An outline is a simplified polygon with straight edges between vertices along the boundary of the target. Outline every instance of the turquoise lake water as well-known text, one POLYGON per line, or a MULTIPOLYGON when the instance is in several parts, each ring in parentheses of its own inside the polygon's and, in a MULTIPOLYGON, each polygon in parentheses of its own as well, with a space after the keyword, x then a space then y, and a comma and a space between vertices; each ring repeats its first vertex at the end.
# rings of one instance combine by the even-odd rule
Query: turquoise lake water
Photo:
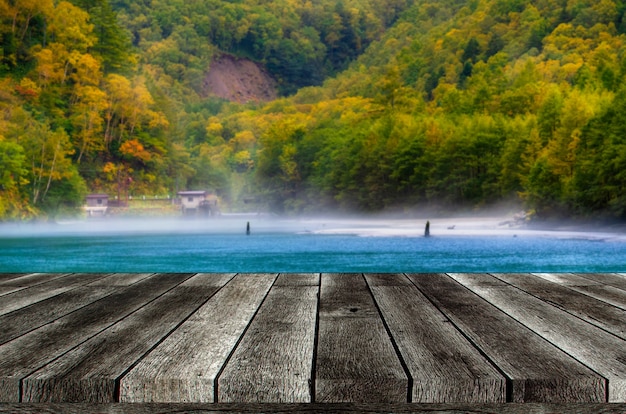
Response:
POLYGON ((185 224, 184 228, 168 227, 161 229, 139 227, 127 232, 124 225, 113 231, 106 222, 89 231, 86 227, 59 226, 45 230, 28 227, 0 227, 0 272, 622 272, 626 271, 626 242, 579 238, 561 238, 527 235, 459 235, 449 234, 427 238, 416 235, 364 237, 357 231, 352 234, 324 234, 290 225, 253 225, 252 235, 246 236, 241 223, 237 223, 237 232, 230 228, 216 228, 206 225, 185 224))

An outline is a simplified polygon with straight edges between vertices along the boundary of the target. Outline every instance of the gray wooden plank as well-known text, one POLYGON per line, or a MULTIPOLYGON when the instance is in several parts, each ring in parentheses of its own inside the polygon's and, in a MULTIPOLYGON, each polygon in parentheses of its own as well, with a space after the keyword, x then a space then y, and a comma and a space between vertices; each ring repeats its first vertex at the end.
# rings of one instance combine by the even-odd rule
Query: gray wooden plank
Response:
POLYGON ((577 291, 529 274, 508 273, 506 274, 494 274, 498 279, 517 287, 530 294, 607 331, 626 340, 626 310, 616 307, 577 291))
POLYGON ((311 392, 312 370, 318 298, 320 278, 319 274, 283 274, 278 278, 218 380, 218 402, 241 402, 286 403, 311 402, 311 392))
POLYGON ((318 344, 317 348, 315 388, 315 402, 406 402, 408 393, 408 380, 368 288, 362 275, 358 274, 322 274, 320 297, 318 344))
POLYGON ((590 286, 573 286, 569 288, 572 289, 622 309, 626 311, 626 290, 619 289, 612 286, 600 285, 594 285, 590 286))
POLYGON ((10 280, 24 276, 27 273, 0 273, 0 282, 2 282, 10 280))
POLYGON ((3 296, 0 302, 0 316, 13 311, 68 291, 80 286, 86 285, 96 280, 104 278, 108 274, 100 273, 75 273, 53 279, 3 296))
POLYGON ((38 284, 45 283, 56 278, 67 276, 67 273, 28 273, 16 278, 0 281, 0 296, 3 296, 38 284))
POLYGON ((597 286, 602 285, 602 283, 586 277, 582 275, 570 273, 531 273, 534 275, 540 277, 544 279, 561 285, 570 287, 577 286, 597 286))
POLYGON ((626 310, 626 291, 614 286, 602 284, 598 281, 577 274, 563 273, 533 273, 534 276, 540 277, 551 282, 559 284, 612 305, 626 310))
POLYGON ((213 402, 215 398, 215 379, 274 282, 277 274, 239 274, 223 288, 120 380, 120 402, 213 402))
POLYGON ((488 301, 601 375, 608 379, 608 402, 626 402, 626 342, 619 338, 541 300, 499 280, 491 275, 483 274, 450 274, 453 278, 488 301))
POLYGON ((577 275, 581 276, 587 279, 594 281, 603 285, 607 285, 612 286, 618 288, 622 290, 626 290, 626 274, 622 273, 577 273, 577 275))
POLYGON ((21 380, 28 375, 133 312, 190 277, 190 274, 158 274, 111 295, 105 297, 40 328, 30 332, 0 346, 0 402, 19 401, 21 380))
POLYGON ((515 403, 528 402, 600 402, 605 400, 605 380, 533 332, 444 274, 415 274, 408 276, 413 282, 452 322, 459 329, 510 379, 510 401, 515 403))
MULTIPOLYGON (((136 274, 120 274, 114 273, 95 280, 89 283, 18 309, 0 316, 0 345, 53 321, 67 314, 104 297, 116 290, 140 280, 136 274), (127 276, 126 283, 122 286, 122 279, 127 276), (104 283, 108 281, 113 283, 104 283)), ((141 274, 140 278, 147 277, 152 274, 141 274)))
POLYGON ((17 277, 13 277, 7 278, 0 280, 0 286, 15 286, 26 287, 31 286, 38 283, 42 283, 52 279, 56 277, 61 277, 67 273, 22 273, 20 274, 12 274, 14 275, 18 275, 17 277))
POLYGON ((113 273, 103 279, 97 280, 89 284, 92 286, 129 286, 147 278, 155 274, 153 273, 113 273))
POLYGON ((625 414, 626 404, 534 404, 530 403, 518 404, 509 403, 493 404, 470 404, 466 403, 444 404, 356 404, 349 403, 335 404, 309 404, 305 403, 291 404, 247 403, 249 404, 222 403, 218 404, 176 403, 77 404, 40 403, 0 404, 0 412, 16 414, 36 413, 47 414, 130 414, 179 413, 209 414, 226 413, 337 413, 348 414, 352 413, 387 414, 391 413, 424 414, 495 414, 625 414))
POLYGON ((506 380, 449 322, 447 318, 429 302, 427 298, 403 275, 381 274, 366 274, 365 276, 376 301, 413 379, 412 402, 506 402, 506 380))
POLYGON ((182 283, 166 293, 24 379, 22 387, 22 401, 31 402, 115 402, 118 381, 121 376, 153 347, 194 312, 235 275, 233 274, 199 274, 182 283))

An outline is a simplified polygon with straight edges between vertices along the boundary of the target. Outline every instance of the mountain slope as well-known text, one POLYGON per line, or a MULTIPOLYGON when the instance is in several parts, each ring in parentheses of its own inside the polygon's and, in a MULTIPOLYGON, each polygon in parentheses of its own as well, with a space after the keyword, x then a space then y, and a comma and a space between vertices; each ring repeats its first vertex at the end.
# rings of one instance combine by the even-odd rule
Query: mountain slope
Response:
POLYGON ((209 96, 213 95, 231 101, 240 103, 272 101, 277 98, 276 83, 263 68, 251 61, 244 59, 239 59, 226 55, 213 60, 204 82, 206 95, 209 96))
POLYGON ((623 3, 616 1, 589 2, 523 1, 418 1, 348 69, 316 91, 304 90, 291 101, 297 110, 299 102, 313 104, 298 115, 305 118, 322 106, 338 105, 337 111, 302 124, 288 136, 276 137, 272 130, 262 137, 263 146, 275 145, 271 159, 260 157, 258 169, 274 208, 299 209, 322 202, 329 206, 375 210, 429 204, 445 208, 474 207, 507 200, 521 200, 540 217, 559 215, 601 215, 625 217, 625 200, 621 190, 626 184, 615 169, 623 165, 622 138, 609 132, 618 116, 614 111, 623 95, 624 65, 623 3), (365 114, 354 106, 373 106, 365 114), (357 112, 361 115, 348 122, 350 112, 357 112), (597 123, 608 129, 600 134, 597 123), (345 104, 350 96, 354 103, 345 104))
POLYGON ((476 208, 504 201, 521 202, 540 216, 566 215, 626 217, 626 143, 621 120, 625 119, 624 5, 621 0, 402 0, 240 1, 122 0, 9 2, 0 0, 0 109, 0 218, 53 216, 80 205, 87 190, 121 195, 173 194, 180 189, 213 189, 225 208, 245 209, 244 199, 260 200, 272 211, 294 213, 325 209, 410 210, 425 205, 447 209, 476 208), (218 56, 234 56, 225 63, 252 61, 269 72, 283 97, 265 103, 258 99, 268 87, 238 101, 225 89, 221 97, 207 94, 206 84, 223 84, 209 68, 220 68, 218 56))

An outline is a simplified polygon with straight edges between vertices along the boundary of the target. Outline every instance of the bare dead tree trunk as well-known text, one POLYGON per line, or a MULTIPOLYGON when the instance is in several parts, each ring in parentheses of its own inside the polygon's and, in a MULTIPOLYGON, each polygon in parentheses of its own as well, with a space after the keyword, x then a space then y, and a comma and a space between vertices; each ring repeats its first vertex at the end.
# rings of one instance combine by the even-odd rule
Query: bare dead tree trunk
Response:
POLYGON ((50 188, 54 171, 55 170, 57 157, 59 152, 60 142, 57 142, 57 145, 55 149, 52 164, 50 170, 46 187, 44 193, 41 198, 44 200, 50 188))

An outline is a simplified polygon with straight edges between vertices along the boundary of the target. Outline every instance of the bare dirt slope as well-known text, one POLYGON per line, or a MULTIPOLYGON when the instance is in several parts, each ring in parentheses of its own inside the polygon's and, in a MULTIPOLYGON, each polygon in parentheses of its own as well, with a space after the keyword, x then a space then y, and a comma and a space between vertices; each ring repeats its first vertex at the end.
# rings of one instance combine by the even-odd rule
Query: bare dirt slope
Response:
POLYGON ((223 55, 218 57, 213 61, 204 81, 204 92, 206 96, 214 95, 228 100, 240 103, 245 103, 253 101, 259 101, 263 102, 272 100, 277 98, 276 83, 274 79, 259 65, 252 61, 228 55, 223 55))

